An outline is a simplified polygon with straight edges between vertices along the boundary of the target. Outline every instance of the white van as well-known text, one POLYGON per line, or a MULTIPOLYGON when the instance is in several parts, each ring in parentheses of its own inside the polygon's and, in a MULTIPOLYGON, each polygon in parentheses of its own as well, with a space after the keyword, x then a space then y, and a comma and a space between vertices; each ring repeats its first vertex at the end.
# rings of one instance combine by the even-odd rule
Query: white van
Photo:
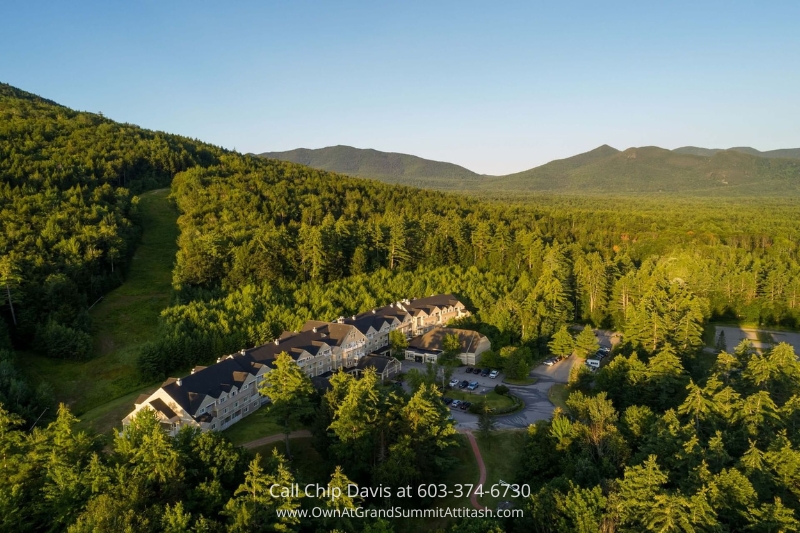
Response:
POLYGON ((595 369, 599 369, 601 361, 599 359, 591 358, 586 360, 585 364, 591 368, 595 369))

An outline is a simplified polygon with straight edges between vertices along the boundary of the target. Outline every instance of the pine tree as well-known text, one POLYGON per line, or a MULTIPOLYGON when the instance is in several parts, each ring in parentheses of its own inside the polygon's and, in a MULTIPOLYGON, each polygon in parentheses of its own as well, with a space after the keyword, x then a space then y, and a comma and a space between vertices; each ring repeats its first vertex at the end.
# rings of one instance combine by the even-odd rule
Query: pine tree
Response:
POLYGON ((716 341, 715 347, 718 352, 723 352, 727 350, 727 345, 725 337, 725 333, 723 329, 721 329, 716 341))
POLYGON ((575 352, 578 357, 584 358, 597 352, 600 347, 598 340, 591 328, 587 324, 577 336, 575 340, 575 352))
POLYGON ((575 343, 566 326, 562 326, 555 334, 548 344, 551 353, 558 356, 567 357, 572 354, 575 349, 575 343))
POLYGON ((292 425, 313 412, 311 398, 314 388, 309 378, 291 357, 285 352, 281 352, 274 361, 274 368, 269 372, 265 376, 259 392, 271 399, 270 409, 274 412, 283 425, 287 455, 291 458, 289 435, 292 425))
POLYGON ((478 408, 479 417, 478 418, 478 431, 483 441, 488 443, 496 428, 497 424, 495 419, 491 415, 491 410, 486 402, 482 401, 478 408))

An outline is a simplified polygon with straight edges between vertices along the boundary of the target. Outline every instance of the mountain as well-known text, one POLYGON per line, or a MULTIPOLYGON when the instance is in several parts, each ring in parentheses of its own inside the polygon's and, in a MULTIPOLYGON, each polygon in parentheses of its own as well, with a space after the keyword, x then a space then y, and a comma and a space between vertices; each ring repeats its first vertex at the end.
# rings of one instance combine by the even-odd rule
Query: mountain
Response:
POLYGON ((341 145, 317 149, 309 149, 301 148, 284 152, 269 152, 258 154, 262 157, 298 163, 319 169, 361 177, 373 178, 384 182, 439 189, 473 188, 480 184, 482 176, 463 167, 450 163, 428 160, 416 156, 398 153, 384 152, 372 149, 361 149, 341 145))
POLYGON ((503 176, 479 175, 457 165, 427 160, 410 155, 390 153, 339 146, 314 150, 299 149, 288 152, 265 153, 260 156, 291 161, 322 169, 393 183, 429 188, 485 193, 512 192, 625 195, 630 194, 678 194, 696 196, 771 196, 800 195, 800 159, 788 158, 793 154, 800 154, 800 149, 760 152, 751 148, 736 148, 721 150, 687 147, 671 150, 651 146, 628 148, 622 152, 606 144, 596 149, 564 159, 556 160, 528 170, 503 176))
MULTIPOLYGON (((768 151, 760 151, 751 147, 732 147, 727 150, 734 151, 760 157, 771 158, 783 158, 800 159, 800 148, 788 149, 779 149, 768 151)), ((711 156, 723 151, 726 149, 712 149, 689 146, 674 149, 673 152, 681 154, 707 156, 711 156)))

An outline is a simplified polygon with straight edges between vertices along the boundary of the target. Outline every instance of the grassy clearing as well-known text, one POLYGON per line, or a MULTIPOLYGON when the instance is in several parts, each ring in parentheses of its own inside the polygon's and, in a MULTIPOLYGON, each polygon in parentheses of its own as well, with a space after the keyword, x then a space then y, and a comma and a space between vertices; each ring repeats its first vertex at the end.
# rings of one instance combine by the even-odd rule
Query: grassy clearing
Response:
POLYGON ((567 409, 566 402, 567 397, 569 393, 568 386, 564 384, 555 384, 548 390, 548 398, 556 407, 560 407, 563 411, 567 409))
POLYGON ((496 487, 501 490, 499 496, 493 497, 490 493, 492 485, 498 484, 502 480, 513 484, 515 480, 518 458, 523 448, 526 430, 506 430, 496 432, 486 439, 476 435, 487 472, 487 480, 484 486, 484 496, 478 498, 480 503, 492 509, 496 509, 498 501, 515 501, 509 493, 503 498, 504 487, 496 487))
MULTIPOLYGON (((265 406, 257 410, 251 414, 224 431, 223 434, 229 438, 236 445, 242 445, 257 439, 283 433, 284 430, 282 425, 274 415, 269 407, 265 406)), ((299 425, 291 427, 292 430, 304 429, 306 426, 299 425)))
POLYGON ((57 360, 35 355, 26 355, 23 367, 34 382, 48 381, 53 387, 56 399, 69 405, 75 414, 84 419, 85 426, 100 432, 109 431, 132 407, 132 401, 139 393, 152 389, 154 384, 141 383, 134 368, 138 346, 154 337, 160 311, 169 305, 172 292, 172 268, 177 250, 177 212, 167 199, 169 190, 163 189, 142 194, 139 206, 143 227, 142 240, 132 261, 125 283, 105 296, 91 311, 93 323, 94 356, 91 360, 82 362, 57 360))
POLYGON ((450 390, 445 393, 446 396, 455 399, 469 401, 473 403, 478 402, 483 398, 491 409, 506 408, 511 408, 514 404, 513 400, 505 395, 500 395, 493 391, 485 394, 476 394, 468 392, 456 390, 450 390))
MULTIPOLYGON (((296 477, 296 483, 307 483, 316 482, 325 485, 330 479, 331 472, 327 468, 325 462, 313 447, 311 438, 292 439, 290 444, 293 457, 291 467, 296 477)), ((263 465, 272 457, 273 450, 277 449, 281 454, 286 455, 285 443, 281 441, 252 449, 252 453, 261 455, 263 465)))

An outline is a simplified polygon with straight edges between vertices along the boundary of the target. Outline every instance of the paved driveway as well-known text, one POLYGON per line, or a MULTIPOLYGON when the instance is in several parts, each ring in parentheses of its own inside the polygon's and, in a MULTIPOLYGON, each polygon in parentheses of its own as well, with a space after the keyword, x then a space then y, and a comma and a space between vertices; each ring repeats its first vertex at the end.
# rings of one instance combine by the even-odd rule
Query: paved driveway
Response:
MULTIPOLYGON (((530 376, 538 379, 535 384, 527 386, 506 385, 514 395, 520 397, 525 403, 525 407, 522 411, 509 415, 496 417, 497 427, 503 429, 525 428, 529 425, 538 421, 550 419, 555 408, 548 398, 548 391, 555 383, 567 383, 573 366, 583 364, 583 359, 572 356, 552 366, 539 365, 531 371, 530 376)), ((503 373, 496 380, 465 373, 466 367, 457 367, 452 377, 460 380, 479 381, 479 388, 474 392, 478 395, 493 390, 495 385, 502 382, 503 373)), ((459 430, 476 429, 478 416, 459 409, 450 409, 459 430)), ((618 340, 611 331, 594 330, 601 345, 611 348, 618 340)), ((413 367, 425 372, 426 364, 404 361, 401 369, 406 372, 413 367)), ((408 385, 404 382, 404 387, 408 390, 408 385)))
MULTIPOLYGON (((571 367, 584 361, 575 357, 570 357, 550 367, 541 364, 531 372, 531 376, 539 379, 535 384, 526 386, 518 386, 506 384, 512 394, 522 399, 525 403, 525 407, 522 411, 509 415, 496 417, 497 427, 503 429, 525 428, 538 421, 550 419, 555 406, 548 400, 548 392, 554 383, 567 383, 571 367)), ((477 429, 477 416, 458 409, 451 409, 454 418, 458 424, 458 429, 477 429)), ((490 382, 488 390, 491 390, 498 381, 485 378, 478 378, 479 383, 490 382)), ((459 378, 461 374, 457 373, 453 376, 459 378)))

